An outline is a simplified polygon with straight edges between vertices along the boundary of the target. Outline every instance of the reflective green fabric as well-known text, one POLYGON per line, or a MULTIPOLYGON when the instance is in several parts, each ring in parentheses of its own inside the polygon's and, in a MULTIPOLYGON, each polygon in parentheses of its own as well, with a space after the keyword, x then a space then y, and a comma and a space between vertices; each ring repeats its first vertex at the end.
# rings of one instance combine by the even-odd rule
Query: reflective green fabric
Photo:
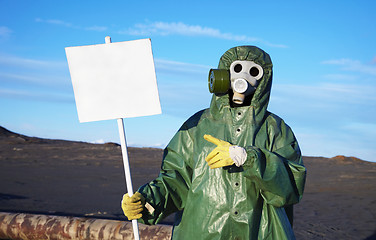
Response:
POLYGON ((289 126, 279 117, 267 111, 272 81, 272 65, 269 55, 256 47, 248 46, 231 48, 222 57, 218 67, 226 70, 234 60, 251 60, 264 67, 264 75, 252 99, 250 106, 236 107, 230 107, 229 94, 213 95, 210 107, 197 113, 186 121, 165 149, 161 172, 157 179, 141 187, 139 191, 156 210, 152 215, 145 211, 143 217, 140 221, 149 224, 155 224, 165 217, 173 212, 178 212, 173 232, 173 239, 295 239, 289 219, 292 221, 291 209, 293 204, 299 202, 303 193, 306 174, 298 144, 289 126), (204 158, 216 147, 203 138, 204 134, 208 134, 232 144, 244 147, 247 152, 247 160, 242 167, 233 166, 215 169, 210 169, 204 158))

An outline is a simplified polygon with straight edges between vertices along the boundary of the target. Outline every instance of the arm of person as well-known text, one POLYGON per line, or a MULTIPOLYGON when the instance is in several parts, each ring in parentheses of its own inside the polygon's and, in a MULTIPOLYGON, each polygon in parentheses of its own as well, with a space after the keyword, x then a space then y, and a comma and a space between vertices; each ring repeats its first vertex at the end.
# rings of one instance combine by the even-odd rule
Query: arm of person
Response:
POLYGON ((146 224, 156 224, 163 219, 172 213, 180 210, 184 208, 186 197, 191 184, 192 171, 189 160, 192 150, 192 140, 189 135, 188 131, 180 129, 165 149, 160 174, 156 179, 145 185, 139 188, 138 192, 142 194, 145 199, 146 204, 150 205, 154 211, 151 211, 145 208, 139 221, 146 224))
POLYGON ((266 202, 276 207, 281 207, 291 205, 299 202, 303 194, 306 175, 306 169, 303 164, 300 150, 294 135, 289 127, 282 121, 278 127, 278 134, 272 135, 272 139, 267 140, 272 143, 271 150, 254 146, 248 146, 244 147, 234 146, 227 142, 215 138, 209 135, 203 136, 206 140, 218 146, 205 158, 210 168, 216 168, 228 166, 235 164, 237 166, 243 168, 243 173, 244 177, 248 178, 255 182, 266 202), (230 150, 235 148, 238 152, 236 160, 230 150))
POLYGON ((274 151, 270 151, 266 149, 249 146, 245 148, 247 153, 247 159, 242 167, 244 168, 243 175, 247 178, 249 178, 255 182, 257 187, 260 189, 260 193, 266 202, 276 207, 282 207, 299 202, 303 194, 306 176, 306 169, 303 164, 298 144, 295 140, 274 151))

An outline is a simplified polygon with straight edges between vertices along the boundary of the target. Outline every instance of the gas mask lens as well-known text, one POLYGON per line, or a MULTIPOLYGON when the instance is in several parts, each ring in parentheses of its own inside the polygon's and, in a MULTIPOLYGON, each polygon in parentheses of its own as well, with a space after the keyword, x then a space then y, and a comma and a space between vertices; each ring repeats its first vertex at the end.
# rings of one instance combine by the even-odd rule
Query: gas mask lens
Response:
POLYGON ((255 77, 256 78, 259 76, 260 72, 259 68, 255 66, 253 66, 250 70, 249 72, 251 76, 255 77))
POLYGON ((244 61, 238 60, 233 62, 230 66, 230 74, 231 78, 230 79, 232 82, 240 78, 243 78, 253 86, 257 85, 259 83, 255 82, 259 80, 262 78, 263 74, 263 68, 259 65, 252 61, 244 61))

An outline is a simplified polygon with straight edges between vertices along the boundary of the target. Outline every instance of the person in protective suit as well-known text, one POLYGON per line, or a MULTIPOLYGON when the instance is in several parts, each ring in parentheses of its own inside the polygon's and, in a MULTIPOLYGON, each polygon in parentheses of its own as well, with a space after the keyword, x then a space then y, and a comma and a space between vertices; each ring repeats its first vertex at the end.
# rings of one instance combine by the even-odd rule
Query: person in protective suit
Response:
POLYGON ((213 95, 210 108, 197 112, 184 123, 165 149, 160 174, 156 179, 143 186, 131 197, 125 194, 122 201, 122 208, 128 219, 139 219, 138 221, 147 224, 156 224, 171 213, 177 212, 173 230, 172 239, 295 239, 292 228, 293 216, 292 206, 302 199, 306 175, 306 171, 297 141, 291 129, 281 118, 267 110, 272 85, 272 63, 268 54, 255 46, 238 46, 230 49, 221 57, 218 68, 210 72, 209 88, 213 95), (215 76, 219 72, 225 73, 221 76, 215 76))

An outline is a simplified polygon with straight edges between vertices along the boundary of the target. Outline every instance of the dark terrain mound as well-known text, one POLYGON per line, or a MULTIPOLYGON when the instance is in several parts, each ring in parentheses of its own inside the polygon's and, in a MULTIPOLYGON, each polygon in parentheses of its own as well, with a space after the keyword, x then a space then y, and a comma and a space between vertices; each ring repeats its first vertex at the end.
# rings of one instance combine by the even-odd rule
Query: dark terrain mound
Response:
MULTIPOLYGON (((121 195, 126 192, 124 173, 120 146, 116 143, 96 144, 58 140, 44 139, 17 134, 0 127, 0 211, 39 213, 119 219, 125 220, 120 207, 121 195)), ((376 163, 368 162, 352 157, 337 156, 332 158, 314 157, 304 157, 304 162, 308 170, 307 181, 304 195, 302 201, 295 206, 294 228, 297 239, 376 239, 376 163)), ((128 148, 134 190, 158 176, 164 150, 152 148, 132 148, 128 148)), ((172 223, 172 217, 166 219, 165 223, 172 223)))

